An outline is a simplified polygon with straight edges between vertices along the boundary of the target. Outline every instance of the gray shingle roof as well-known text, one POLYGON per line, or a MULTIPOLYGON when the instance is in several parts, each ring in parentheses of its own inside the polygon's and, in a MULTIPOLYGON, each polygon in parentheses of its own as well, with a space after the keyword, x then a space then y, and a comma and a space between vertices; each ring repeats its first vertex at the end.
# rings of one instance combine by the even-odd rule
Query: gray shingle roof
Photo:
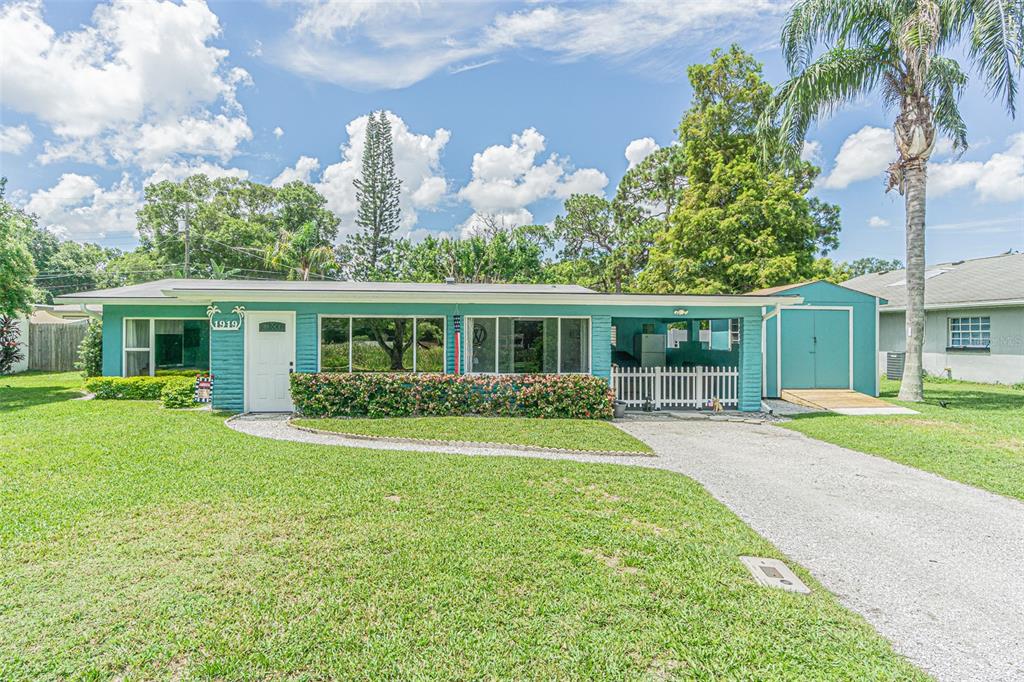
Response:
POLYGON ((98 295, 112 299, 166 298, 162 291, 186 291, 193 290, 235 292, 362 292, 417 293, 448 292, 472 294, 495 293, 594 293, 591 289, 576 285, 530 284, 418 283, 396 282, 313 281, 164 279, 142 284, 59 296, 61 300, 80 298, 94 298, 98 295))
MULTIPOLYGON (((987 303, 998 305, 1011 301, 1024 301, 1024 254, 1017 253, 931 265, 926 268, 925 308, 954 307, 958 304, 976 305, 987 303)), ((887 272, 866 274, 843 283, 846 287, 887 299, 889 303, 880 309, 905 310, 907 298, 905 280, 906 270, 895 270, 887 272)))

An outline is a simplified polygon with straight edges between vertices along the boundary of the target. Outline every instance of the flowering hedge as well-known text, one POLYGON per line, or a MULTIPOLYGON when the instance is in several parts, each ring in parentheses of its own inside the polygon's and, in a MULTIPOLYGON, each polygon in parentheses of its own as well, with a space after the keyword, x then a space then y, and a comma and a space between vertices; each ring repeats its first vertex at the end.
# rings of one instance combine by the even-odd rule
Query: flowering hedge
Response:
POLYGON ((470 415, 551 418, 606 419, 612 416, 613 396, 607 381, 594 376, 541 374, 496 376, 490 375, 401 374, 395 373, 331 373, 309 374, 296 373, 291 375, 291 396, 297 412, 310 417, 366 416, 373 417, 470 415))

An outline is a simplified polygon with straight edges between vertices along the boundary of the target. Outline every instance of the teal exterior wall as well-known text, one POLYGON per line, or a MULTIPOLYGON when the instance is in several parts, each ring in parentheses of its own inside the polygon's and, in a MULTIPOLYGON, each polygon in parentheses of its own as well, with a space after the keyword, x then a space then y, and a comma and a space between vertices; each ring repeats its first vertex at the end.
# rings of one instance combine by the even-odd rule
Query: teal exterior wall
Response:
MULTIPOLYGON (((760 320, 760 308, 739 306, 712 306, 690 309, 686 317, 674 316, 671 306, 639 306, 625 309, 620 306, 580 305, 528 305, 401 303, 317 303, 249 302, 242 300, 213 301, 220 311, 215 319, 234 320, 232 309, 241 304, 247 311, 291 311, 296 315, 296 372, 314 372, 318 370, 319 315, 411 315, 444 317, 446 321, 446 372, 455 372, 453 327, 456 316, 461 316, 464 329, 466 316, 589 316, 591 320, 591 374, 611 380, 611 323, 613 314, 616 318, 709 319, 747 318, 760 320)), ((214 376, 214 408, 241 412, 244 408, 245 324, 243 320, 243 329, 235 331, 213 330, 210 337, 211 372, 214 376)), ((152 317, 157 318, 206 317, 206 306, 155 305, 139 306, 108 306, 104 309, 104 375, 121 375, 123 317, 152 317)), ((756 353, 756 382, 760 385, 760 330, 758 326, 756 353)), ((741 401, 741 409, 759 410, 759 396, 756 404, 748 397, 741 401)), ((738 361, 744 351, 734 351, 738 361)), ((749 352, 744 362, 751 362, 749 352)), ((460 355, 465 356, 464 344, 460 355)))
MULTIPOLYGON (((852 308, 853 322, 853 337, 851 341, 853 353, 853 390, 870 395, 877 395, 877 356, 875 351, 877 315, 877 298, 864 293, 826 282, 814 282, 803 286, 785 290, 786 294, 798 295, 804 298, 803 306, 839 306, 852 308)), ((764 392, 766 396, 776 397, 780 394, 779 379, 777 374, 779 347, 777 335, 777 314, 765 322, 765 381, 764 392)), ((797 344, 786 344, 785 328, 783 328, 781 353, 783 365, 803 361, 797 344)))
POLYGON ((611 376, 611 315, 596 315, 591 317, 591 350, 592 374, 610 380, 611 376))
POLYGON ((740 411, 755 412, 760 410, 762 393, 761 318, 759 308, 756 314, 749 314, 741 318, 739 359, 739 393, 738 406, 740 411))
POLYGON ((137 317, 142 318, 198 318, 207 319, 205 306, 156 305, 132 306, 104 305, 102 334, 103 340, 103 349, 102 368, 104 376, 121 376, 123 371, 123 347, 124 319, 137 317))

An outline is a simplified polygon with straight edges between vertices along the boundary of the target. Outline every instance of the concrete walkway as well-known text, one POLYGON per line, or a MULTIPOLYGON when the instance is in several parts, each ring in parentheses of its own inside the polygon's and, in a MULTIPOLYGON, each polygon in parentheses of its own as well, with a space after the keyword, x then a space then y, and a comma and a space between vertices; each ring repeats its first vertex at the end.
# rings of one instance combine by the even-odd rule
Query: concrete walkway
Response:
POLYGON ((780 550, 805 567, 847 606, 858 612, 915 664, 942 680, 1024 680, 1024 504, 882 459, 830 445, 769 425, 705 421, 630 421, 620 426, 654 447, 657 457, 626 457, 518 451, 514 448, 470 448, 359 441, 299 431, 288 427, 283 417, 246 417, 228 422, 233 428, 260 436, 317 443, 406 450, 457 452, 473 455, 513 455, 654 467, 680 472, 695 479, 780 550))

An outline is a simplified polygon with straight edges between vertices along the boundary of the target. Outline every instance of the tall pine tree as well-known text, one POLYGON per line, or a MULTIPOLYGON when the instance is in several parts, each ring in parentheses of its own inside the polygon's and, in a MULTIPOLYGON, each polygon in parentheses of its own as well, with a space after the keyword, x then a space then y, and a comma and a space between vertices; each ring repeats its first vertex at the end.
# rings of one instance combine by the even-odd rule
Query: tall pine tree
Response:
POLYGON ((349 265, 353 278, 361 280, 367 280, 379 277, 379 270, 395 245, 394 235, 398 228, 400 219, 399 197, 401 182, 395 171, 391 125, 384 110, 369 116, 363 153, 361 174, 353 183, 356 189, 358 208, 355 222, 360 231, 349 238, 346 247, 349 265))

